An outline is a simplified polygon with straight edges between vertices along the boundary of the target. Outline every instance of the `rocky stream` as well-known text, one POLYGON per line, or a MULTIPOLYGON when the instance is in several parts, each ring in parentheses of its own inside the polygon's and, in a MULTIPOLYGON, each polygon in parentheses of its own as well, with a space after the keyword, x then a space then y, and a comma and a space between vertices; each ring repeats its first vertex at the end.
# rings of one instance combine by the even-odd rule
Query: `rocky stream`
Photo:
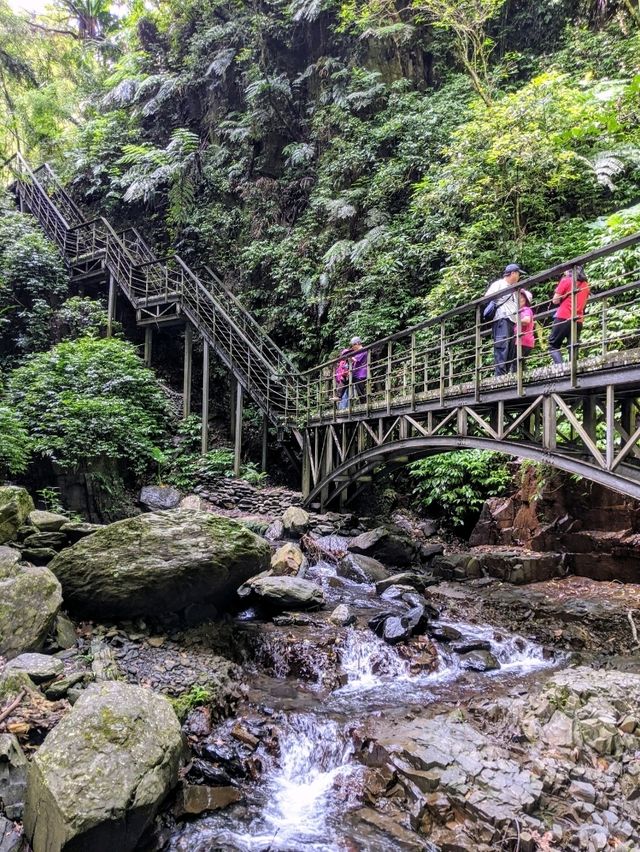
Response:
POLYGON ((209 852, 213 850, 344 852, 388 850, 521 850, 640 850, 640 586, 567 575, 566 557, 510 546, 484 545, 464 550, 440 539, 434 523, 400 515, 385 524, 348 515, 309 515, 294 505, 277 519, 264 514, 227 519, 200 494, 176 508, 157 510, 102 528, 70 528, 24 503, 0 553, 0 829, 0 852, 136 850, 140 852, 209 852), (54 551, 38 559, 38 547, 54 551))

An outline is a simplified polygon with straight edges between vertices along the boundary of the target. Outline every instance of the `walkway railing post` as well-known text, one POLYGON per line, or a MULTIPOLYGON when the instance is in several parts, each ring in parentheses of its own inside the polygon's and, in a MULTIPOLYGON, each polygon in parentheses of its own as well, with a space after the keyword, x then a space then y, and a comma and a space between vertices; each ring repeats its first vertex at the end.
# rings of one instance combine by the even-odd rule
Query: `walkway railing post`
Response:
POLYGON ((601 353, 603 357, 607 355, 607 299, 602 299, 601 316, 601 353))
POLYGON ((116 317, 117 284, 115 278, 110 271, 108 274, 109 285, 108 296, 107 323, 107 337, 110 338, 113 333, 113 327, 116 317))
POLYGON ((263 473, 267 473, 267 461, 268 439, 268 419, 267 414, 263 411, 262 420, 262 438, 261 469, 263 473))
POLYGON ((387 358, 386 381, 385 389, 387 414, 390 414, 391 408, 391 396, 392 388, 391 384, 392 378, 392 342, 388 340, 387 347, 387 358))
POLYGON ((570 342, 570 368, 571 388, 577 387, 578 340, 577 294, 577 288, 578 284, 577 277, 577 270, 575 266, 572 269, 571 309, 570 342))
POLYGON ((412 407, 415 407, 416 390, 416 336, 414 332, 411 336, 411 358, 410 365, 411 373, 410 371, 411 387, 411 403, 412 407))
POLYGON ((480 400, 481 367, 482 349, 481 324, 481 307, 477 304, 475 314, 475 347, 474 370, 474 392, 476 403, 480 400))
POLYGON ((208 451, 209 425, 210 380, 209 379, 210 368, 209 347, 209 342, 204 338, 203 344, 202 391, 201 437, 201 455, 206 455, 208 451))
POLYGON ((521 334, 522 330, 521 315, 519 305, 520 290, 516 291, 516 298, 518 306, 516 313, 516 322, 515 326, 516 342, 516 372, 517 392, 519 396, 523 396, 523 367, 521 334))
POLYGON ((444 320, 441 320, 440 325, 440 372, 439 381, 440 403, 443 407, 445 396, 445 324, 444 320))

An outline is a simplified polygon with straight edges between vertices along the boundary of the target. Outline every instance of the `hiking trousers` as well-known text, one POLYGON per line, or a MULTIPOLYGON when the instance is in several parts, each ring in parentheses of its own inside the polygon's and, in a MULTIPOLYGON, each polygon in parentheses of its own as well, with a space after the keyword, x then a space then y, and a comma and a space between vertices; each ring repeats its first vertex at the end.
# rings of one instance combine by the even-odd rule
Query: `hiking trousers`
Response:
POLYGON ((515 356, 515 323, 511 320, 507 318, 502 318, 494 321, 492 326, 494 345, 494 353, 495 375, 498 376, 504 375, 511 371, 515 356))

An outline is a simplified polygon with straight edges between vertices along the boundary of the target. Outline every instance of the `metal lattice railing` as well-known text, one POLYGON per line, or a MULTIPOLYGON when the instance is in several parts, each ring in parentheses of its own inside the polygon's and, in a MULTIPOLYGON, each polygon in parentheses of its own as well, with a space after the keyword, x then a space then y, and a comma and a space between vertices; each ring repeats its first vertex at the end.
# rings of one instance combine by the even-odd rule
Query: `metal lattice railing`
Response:
POLYGON ((520 313, 515 316, 512 363, 507 375, 495 376, 492 323, 483 319, 484 297, 367 346, 367 377, 358 389, 350 365, 343 409, 339 402, 345 388, 336 387, 337 357, 307 371, 299 372, 209 266, 196 273, 176 254, 159 260, 134 227, 117 233, 102 216, 88 222, 47 164, 32 172, 20 154, 12 161, 15 191, 49 237, 57 243, 71 268, 91 259, 100 259, 137 310, 172 301, 202 335, 275 424, 298 428, 310 424, 373 416, 435 403, 442 409, 454 408, 464 396, 479 400, 483 394, 500 389, 516 398, 523 395, 529 386, 569 381, 572 388, 578 388, 580 376, 640 362, 640 234, 636 234, 536 274, 510 288, 517 294, 524 287, 533 293, 532 308, 536 317, 536 344, 531 353, 523 351, 520 313), (554 283, 567 271, 572 277, 570 334, 563 364, 551 364, 547 339, 556 308, 550 301, 554 283), (583 323, 575 310, 578 291, 576 269, 585 268, 591 291, 583 323))
POLYGON ((70 268, 77 268, 85 261, 99 259, 137 310, 156 304, 174 302, 189 321, 212 346, 220 358, 274 423, 283 423, 297 386, 293 365, 210 268, 205 267, 203 273, 197 274, 176 254, 159 260, 134 227, 117 233, 103 216, 85 221, 79 209, 47 164, 33 172, 19 154, 11 162, 15 180, 12 187, 24 205, 36 218, 44 231, 60 248, 70 268))

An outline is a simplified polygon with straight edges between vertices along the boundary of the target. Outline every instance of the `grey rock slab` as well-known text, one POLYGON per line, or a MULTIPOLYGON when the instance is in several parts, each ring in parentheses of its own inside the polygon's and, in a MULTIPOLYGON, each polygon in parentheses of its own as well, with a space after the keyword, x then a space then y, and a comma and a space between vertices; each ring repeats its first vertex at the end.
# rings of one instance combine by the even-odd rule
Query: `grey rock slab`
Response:
POLYGON ((339 626, 347 626, 355 623, 356 619, 355 615, 351 612, 346 604, 339 604, 333 611, 329 617, 330 622, 339 626))
POLYGON ((282 522, 285 533, 289 535, 300 535, 306 532, 309 528, 309 524, 310 518, 309 513, 300 507, 296 506, 290 506, 284 512, 282 518, 282 522))
POLYGON ((127 852, 134 849, 145 829, 153 819, 162 800, 177 782, 182 745, 180 724, 169 702, 148 690, 118 682, 109 682, 89 687, 76 702, 71 711, 48 735, 30 763, 24 818, 25 833, 35 852, 60 852, 64 850, 90 850, 94 852, 127 852))
POLYGON ((422 593, 430 586, 435 585, 440 581, 428 575, 422 575, 416 572, 400 572, 387 577, 377 582, 376 583, 376 592, 380 595, 392 585, 410 586, 415 590, 422 593))
POLYGON ((61 582, 66 605, 71 609, 101 616, 118 617, 175 611, 192 604, 210 600, 221 610, 233 598, 239 585, 268 567, 270 558, 269 544, 235 521, 209 513, 171 510, 145 514, 106 526, 59 553, 50 566, 61 582))
POLYGON ((78 521, 69 521, 63 525, 60 529, 61 532, 65 533, 68 539, 73 543, 104 528, 104 525, 78 521))
POLYGON ((19 564, 11 561, 0 561, 0 654, 10 659, 24 652, 40 650, 51 628, 62 601, 62 592, 60 584, 54 574, 45 567, 19 564))
POLYGON ((260 602, 277 609, 317 609, 324 605, 324 595, 322 589, 310 581, 298 577, 282 576, 261 576, 252 579, 237 591, 244 597, 247 591, 261 601, 260 602))
POLYGON ((40 532, 59 532, 62 526, 69 522, 69 517, 57 513, 40 510, 34 510, 28 516, 28 521, 40 532))
POLYGON ((389 572, 381 562, 371 557, 355 553, 349 553, 345 558, 340 561, 337 567, 337 574, 358 583, 374 583, 385 579, 389 576, 389 572))
POLYGON ((54 633, 57 645, 61 648, 66 650, 75 647, 77 640, 77 636, 74 624, 65 614, 59 612, 56 618, 54 626, 54 633))
POLYGON ((64 667, 63 662, 55 657, 43 654, 35 653, 26 653, 18 656, 11 660, 5 667, 5 672, 16 671, 23 671, 36 683, 42 682, 54 678, 63 673, 64 667))

